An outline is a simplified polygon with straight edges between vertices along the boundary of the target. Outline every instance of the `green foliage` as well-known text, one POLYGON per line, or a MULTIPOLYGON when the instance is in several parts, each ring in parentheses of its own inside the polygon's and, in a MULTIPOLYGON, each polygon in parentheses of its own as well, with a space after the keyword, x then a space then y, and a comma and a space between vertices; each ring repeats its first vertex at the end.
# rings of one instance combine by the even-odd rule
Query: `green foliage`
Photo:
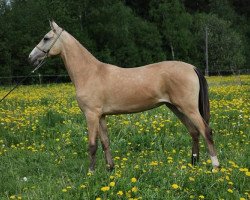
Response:
MULTIPOLYGON (((1 76, 26 75, 32 68, 26 60, 29 53, 49 29, 48 19, 54 19, 74 36, 91 52, 101 61, 125 67, 134 67, 164 60, 170 60, 174 59, 188 62, 204 69, 204 25, 209 27, 209 62, 213 70, 218 70, 236 68, 244 68, 250 57, 250 46, 249 6, 243 2, 232 0, 216 0, 195 2, 188 0, 169 0, 165 1, 145 0, 125 0, 101 0, 94 3, 89 0, 78 0, 74 1, 66 0, 39 0, 35 1, 31 0, 0 0, 0 66, 1 76)), ((46 69, 41 69, 40 74, 57 74, 65 71, 62 63, 57 59, 48 61, 46 69)), ((0 80, 1 84, 6 81, 0 80)))
POLYGON ((171 0, 169 1, 164 1, 160 4, 153 1, 151 5, 150 14, 152 21, 156 23, 162 35, 165 46, 166 44, 165 50, 171 50, 172 58, 173 59, 190 61, 189 54, 193 48, 193 44, 192 35, 190 29, 192 21, 191 15, 186 12, 184 7, 182 3, 178 0, 171 0))
MULTIPOLYGON (((236 31, 231 28, 231 23, 222 19, 218 18, 218 16, 213 14, 197 14, 194 19, 194 30, 198 45, 200 51, 204 52, 204 36, 205 28, 209 29, 208 30, 208 47, 209 51, 208 54, 209 60, 209 64, 212 70, 216 70, 225 69, 229 70, 233 68, 234 69, 238 69, 243 65, 245 60, 243 52, 243 46, 241 36, 236 31)), ((204 60, 201 55, 200 60, 204 60)))

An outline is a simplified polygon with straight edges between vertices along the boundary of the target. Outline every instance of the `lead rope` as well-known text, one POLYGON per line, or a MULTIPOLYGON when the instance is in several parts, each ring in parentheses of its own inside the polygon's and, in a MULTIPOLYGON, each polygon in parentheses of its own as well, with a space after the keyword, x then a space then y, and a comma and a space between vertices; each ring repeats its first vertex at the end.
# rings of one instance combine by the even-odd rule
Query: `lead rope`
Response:
POLYGON ((45 56, 38 66, 33 70, 26 76, 18 82, 17 83, 4 97, 0 100, 0 104, 14 89, 15 89, 19 86, 22 84, 20 83, 22 83, 29 77, 37 70, 45 63, 45 58, 47 58, 47 53, 45 56))
POLYGON ((50 50, 56 42, 64 30, 65 29, 61 29, 60 35, 59 33, 57 37, 50 46, 48 50, 47 51, 46 53, 43 49, 42 51, 37 45, 36 48, 37 48, 41 51, 45 53, 45 56, 35 69, 33 70, 26 76, 18 82, 17 83, 0 101, 0 103, 15 89, 19 86, 29 77, 37 70, 45 63, 45 60, 48 56, 48 54, 50 50))

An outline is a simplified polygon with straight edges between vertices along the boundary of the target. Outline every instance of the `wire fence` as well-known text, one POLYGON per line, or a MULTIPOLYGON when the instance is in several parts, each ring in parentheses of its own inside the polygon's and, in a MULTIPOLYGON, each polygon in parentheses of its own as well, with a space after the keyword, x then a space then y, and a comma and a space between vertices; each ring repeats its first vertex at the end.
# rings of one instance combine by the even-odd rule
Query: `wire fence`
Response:
MULTIPOLYGON (((35 74, 31 76, 28 79, 23 82, 24 85, 37 84, 42 84, 61 83, 66 83, 71 81, 68 74, 49 75, 43 74, 35 74)), ((239 75, 250 74, 250 69, 242 69, 240 70, 225 70, 211 71, 209 72, 209 76, 222 76, 239 75)), ((25 77, 26 76, 7 76, 3 77, 0 77, 0 85, 13 85, 25 77)))

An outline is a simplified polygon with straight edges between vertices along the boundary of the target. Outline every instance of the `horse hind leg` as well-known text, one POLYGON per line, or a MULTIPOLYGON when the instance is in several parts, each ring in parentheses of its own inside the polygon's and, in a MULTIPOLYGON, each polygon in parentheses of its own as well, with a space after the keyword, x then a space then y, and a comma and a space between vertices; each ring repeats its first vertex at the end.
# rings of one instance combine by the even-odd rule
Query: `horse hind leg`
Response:
POLYGON ((213 167, 216 168, 220 167, 219 166, 219 163, 213 140, 212 134, 212 130, 204 120, 201 116, 198 109, 193 108, 193 109, 189 107, 190 108, 182 109, 182 111, 184 114, 196 128, 199 132, 204 138, 206 142, 211 159, 213 167))
POLYGON ((191 163, 192 165, 196 165, 199 160, 199 137, 200 133, 199 132, 189 119, 173 105, 171 104, 167 104, 168 108, 176 115, 185 126, 189 132, 192 138, 193 143, 192 148, 191 163))

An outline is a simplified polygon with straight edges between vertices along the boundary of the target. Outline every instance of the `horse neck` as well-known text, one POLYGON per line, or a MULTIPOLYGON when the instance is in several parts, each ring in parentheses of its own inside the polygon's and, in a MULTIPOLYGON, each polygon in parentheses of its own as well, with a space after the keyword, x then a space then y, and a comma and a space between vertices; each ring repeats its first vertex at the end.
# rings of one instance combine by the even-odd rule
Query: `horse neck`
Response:
POLYGON ((99 61, 85 48, 72 36, 69 33, 65 32, 63 36, 62 44, 62 49, 61 56, 71 79, 76 88, 79 87, 84 84, 88 79, 91 73, 95 72, 99 65, 100 65, 100 61, 99 61))

